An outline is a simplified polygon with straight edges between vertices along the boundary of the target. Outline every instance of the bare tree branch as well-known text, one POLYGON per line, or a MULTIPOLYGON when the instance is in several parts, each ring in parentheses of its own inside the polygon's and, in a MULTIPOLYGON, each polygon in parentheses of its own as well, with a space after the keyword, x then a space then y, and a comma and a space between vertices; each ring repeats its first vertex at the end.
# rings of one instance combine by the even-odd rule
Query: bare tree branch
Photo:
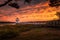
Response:
POLYGON ((0 7, 2 7, 6 5, 13 0, 7 0, 9 1, 4 2, 6 3, 0 4, 0 7))
POLYGON ((60 0, 50 0, 49 2, 51 3, 49 5, 52 7, 60 6, 60 0))

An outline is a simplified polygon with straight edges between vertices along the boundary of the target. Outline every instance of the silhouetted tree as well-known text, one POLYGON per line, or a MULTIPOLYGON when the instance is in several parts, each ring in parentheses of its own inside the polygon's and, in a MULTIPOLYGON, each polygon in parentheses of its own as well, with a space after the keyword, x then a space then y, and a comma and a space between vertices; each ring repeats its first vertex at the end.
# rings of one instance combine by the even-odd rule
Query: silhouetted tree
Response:
POLYGON ((57 12, 56 14, 59 18, 60 21, 60 12, 57 12))
POLYGON ((50 4, 48 4, 52 7, 60 6, 60 0, 49 0, 50 4))
POLYGON ((31 3, 32 0, 25 0, 24 3, 31 3))
POLYGON ((0 7, 2 7, 6 5, 13 0, 7 0, 9 1, 4 2, 6 3, 0 4, 0 7))
MULTIPOLYGON (((0 3, 0 7, 2 7, 8 4, 8 5, 17 9, 19 9, 20 6, 15 2, 16 3, 12 3, 10 2, 14 0, 7 0, 5 3, 1 4, 0 3)), ((31 3, 31 0, 24 0, 24 3, 31 3)), ((13 1, 17 1, 19 0, 15 0, 13 1)))
POLYGON ((8 4, 10 6, 16 8, 16 9, 19 9, 19 5, 17 3, 10 3, 12 0, 8 0, 4 3, 3 4, 0 4, 0 7, 2 7, 8 4), (10 4, 9 3, 10 3, 10 4))
MULTIPOLYGON (((49 0, 50 3, 49 6, 51 6, 51 7, 59 7, 60 6, 60 0, 49 0)), ((59 18, 60 19, 60 12, 57 12, 57 14, 56 14, 59 18)), ((57 9, 57 8, 56 9, 57 9)), ((58 11, 58 10, 57 10, 58 11)))
POLYGON ((12 3, 8 4, 8 5, 17 9, 21 8, 20 7, 17 3, 12 3))

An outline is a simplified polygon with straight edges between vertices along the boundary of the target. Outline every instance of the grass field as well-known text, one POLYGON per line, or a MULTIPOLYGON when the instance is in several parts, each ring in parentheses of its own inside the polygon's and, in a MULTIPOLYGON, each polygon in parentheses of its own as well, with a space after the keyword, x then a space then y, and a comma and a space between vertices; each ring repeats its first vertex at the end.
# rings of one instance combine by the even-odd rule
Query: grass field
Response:
POLYGON ((22 25, 18 24, 20 25, 10 25, 0 26, 0 40, 60 40, 60 28, 56 28, 48 27, 43 27, 43 26, 28 24, 30 25, 25 24, 27 25, 22 25))

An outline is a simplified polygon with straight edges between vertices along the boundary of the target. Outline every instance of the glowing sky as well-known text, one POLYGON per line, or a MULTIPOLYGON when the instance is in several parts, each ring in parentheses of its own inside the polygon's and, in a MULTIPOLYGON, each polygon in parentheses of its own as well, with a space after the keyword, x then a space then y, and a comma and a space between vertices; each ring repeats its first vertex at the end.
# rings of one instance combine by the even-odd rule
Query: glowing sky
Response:
MULTIPOLYGON (((56 11, 60 11, 59 7, 57 10, 54 6, 53 8, 48 5, 49 3, 49 1, 45 0, 32 0, 31 4, 30 5, 28 4, 24 4, 23 1, 25 0, 18 0, 17 3, 19 4, 20 8, 18 9, 13 8, 7 5, 3 7, 0 8, 0 21, 15 21, 16 17, 18 17, 19 18, 21 22, 32 21, 44 21, 57 20, 59 18, 55 15, 56 13, 56 11)), ((3 3, 4 0, 0 0, 0 4, 3 3)))

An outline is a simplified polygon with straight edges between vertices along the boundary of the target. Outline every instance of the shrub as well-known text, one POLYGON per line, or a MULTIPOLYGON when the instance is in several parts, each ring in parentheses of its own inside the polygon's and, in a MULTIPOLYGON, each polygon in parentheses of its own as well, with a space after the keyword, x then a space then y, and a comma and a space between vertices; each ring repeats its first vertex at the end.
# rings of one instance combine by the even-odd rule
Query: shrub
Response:
POLYGON ((0 40, 6 40, 17 37, 19 34, 18 32, 20 31, 16 29, 18 28, 14 28, 3 26, 5 27, 0 27, 0 40))

